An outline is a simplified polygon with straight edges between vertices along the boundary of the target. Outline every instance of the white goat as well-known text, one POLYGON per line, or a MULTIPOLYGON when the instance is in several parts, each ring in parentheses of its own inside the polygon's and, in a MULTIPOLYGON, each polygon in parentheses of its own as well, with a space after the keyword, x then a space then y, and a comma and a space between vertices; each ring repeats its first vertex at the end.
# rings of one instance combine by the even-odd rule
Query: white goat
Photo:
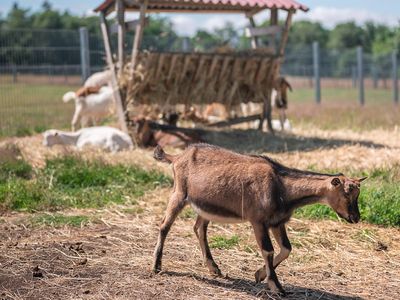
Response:
POLYGON ((94 86, 100 87, 108 85, 110 85, 111 81, 111 78, 112 74, 110 70, 103 70, 105 71, 97 72, 93 74, 87 78, 84 84, 84 87, 96 87, 94 86))
POLYGON ((43 133, 43 145, 49 147, 50 147, 56 144, 69 145, 76 146, 79 150, 86 146, 91 146, 101 148, 114 153, 126 149, 133 149, 133 144, 129 135, 113 127, 101 126, 99 127, 94 127, 84 128, 76 132, 69 132, 52 129, 48 130, 43 133))
POLYGON ((75 131, 77 123, 80 119, 81 123, 81 127, 86 127, 90 118, 95 126, 97 121, 101 118, 106 116, 110 114, 112 110, 114 102, 113 99, 113 92, 111 87, 104 86, 99 89, 98 93, 92 94, 85 96, 80 96, 75 92, 71 91, 64 94, 63 99, 64 103, 74 100, 75 102, 75 110, 73 118, 71 123, 72 131, 75 131))

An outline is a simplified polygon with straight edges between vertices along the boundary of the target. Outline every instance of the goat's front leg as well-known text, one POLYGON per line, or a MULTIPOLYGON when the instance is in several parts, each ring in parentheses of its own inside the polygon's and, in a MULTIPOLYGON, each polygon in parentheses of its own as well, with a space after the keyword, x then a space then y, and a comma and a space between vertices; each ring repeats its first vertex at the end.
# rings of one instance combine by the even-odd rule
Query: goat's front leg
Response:
POLYGON ((264 267, 258 270, 255 274, 255 278, 257 283, 262 281, 261 278, 261 270, 265 270, 267 277, 267 283, 269 288, 274 292, 278 292, 283 294, 285 293, 281 285, 278 280, 273 266, 274 252, 273 246, 271 240, 269 236, 268 227, 263 223, 252 223, 253 228, 258 245, 260 247, 262 255, 264 259, 265 263, 265 269, 264 267))
MULTIPOLYGON (((287 234, 286 229, 284 224, 278 225, 280 226, 270 228, 272 233, 273 233, 275 239, 279 245, 280 249, 280 251, 278 255, 274 257, 273 263, 273 267, 274 269, 283 261, 288 258, 292 248, 289 240, 287 234)), ((259 273, 259 277, 260 281, 263 281, 267 276, 265 266, 263 267, 257 271, 259 273)))
POLYGON ((193 229, 194 229, 196 235, 199 241, 201 249, 203 255, 203 259, 205 264, 208 268, 210 273, 215 276, 221 276, 221 272, 218 266, 215 262, 213 258, 208 244, 207 235, 207 230, 209 222, 208 220, 204 219, 200 216, 198 216, 195 224, 193 229))
POLYGON ((181 192, 174 192, 171 197, 168 203, 165 216, 160 227, 157 245, 156 245, 154 253, 154 257, 153 272, 158 274, 161 270, 163 249, 165 240, 170 229, 172 225, 179 213, 184 207, 186 203, 185 202, 185 195, 181 192))

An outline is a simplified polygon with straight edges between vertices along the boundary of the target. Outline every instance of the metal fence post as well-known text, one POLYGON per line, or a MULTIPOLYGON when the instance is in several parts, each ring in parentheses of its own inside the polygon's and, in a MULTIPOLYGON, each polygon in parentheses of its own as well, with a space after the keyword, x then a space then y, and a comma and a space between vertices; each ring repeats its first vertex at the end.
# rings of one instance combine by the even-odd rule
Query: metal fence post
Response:
POLYGON ((395 104, 398 104, 399 100, 398 78, 398 72, 397 53, 398 53, 396 49, 392 53, 392 65, 393 71, 392 69, 393 91, 393 100, 395 104))
POLYGON ((183 37, 182 42, 182 51, 185 52, 189 52, 191 47, 190 42, 190 38, 188 37, 183 37))
POLYGON ((371 70, 373 82, 373 88, 376 89, 377 89, 378 85, 378 75, 377 68, 375 63, 374 61, 371 67, 371 70))
POLYGON ((314 79, 315 99, 316 103, 320 105, 321 99, 321 95, 320 76, 320 65, 319 48, 319 44, 316 40, 313 43, 313 61, 314 79))
POLYGON ((80 27, 79 31, 80 39, 80 50, 81 62, 82 82, 84 82, 90 75, 90 65, 89 44, 89 36, 88 31, 86 27, 80 27))
POLYGON ((364 83, 363 64, 363 50, 361 46, 358 46, 357 49, 357 67, 358 73, 359 101, 361 105, 364 105, 365 101, 364 92, 364 83))

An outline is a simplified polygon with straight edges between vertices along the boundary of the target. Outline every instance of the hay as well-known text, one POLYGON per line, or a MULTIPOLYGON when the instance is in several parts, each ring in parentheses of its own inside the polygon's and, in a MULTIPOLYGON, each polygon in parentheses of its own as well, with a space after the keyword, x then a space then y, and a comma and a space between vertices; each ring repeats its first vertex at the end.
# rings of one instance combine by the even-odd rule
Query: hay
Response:
POLYGON ((262 102, 266 94, 271 88, 273 73, 279 60, 267 53, 227 53, 223 54, 187 53, 156 53, 142 52, 139 56, 138 64, 134 73, 133 79, 130 79, 130 69, 127 64, 124 73, 119 80, 121 88, 126 92, 127 111, 131 111, 132 104, 157 104, 161 105, 190 104, 206 104, 214 102, 222 103, 228 107, 249 101, 262 102), (127 92, 128 80, 133 80, 132 88, 127 92))
MULTIPOLYGON (((82 210, 65 212, 72 215, 83 214, 94 218, 95 222, 81 228, 61 227, 32 228, 26 225, 26 215, 18 214, 3 218, 0 228, 1 297, 8 299, 103 299, 281 299, 269 293, 264 283, 256 284, 252 275, 263 263, 254 239, 252 230, 248 224, 230 225, 210 224, 209 236, 221 235, 228 237, 235 235, 239 236, 239 244, 228 250, 211 250, 225 277, 213 278, 202 263, 200 248, 192 227, 195 220, 179 217, 168 236, 163 259, 163 272, 155 276, 151 274, 152 255, 157 236, 157 224, 161 221, 170 189, 160 189, 148 195, 138 203, 144 212, 132 214, 129 210, 135 207, 115 206, 101 210, 82 210), (37 266, 43 277, 33 277, 37 266)), ((293 253, 276 271, 288 295, 285 299, 359 299, 396 299, 400 291, 398 269, 400 265, 400 233, 398 229, 381 227, 364 224, 351 225, 330 221, 292 220, 288 225, 288 234, 293 246, 293 253)))

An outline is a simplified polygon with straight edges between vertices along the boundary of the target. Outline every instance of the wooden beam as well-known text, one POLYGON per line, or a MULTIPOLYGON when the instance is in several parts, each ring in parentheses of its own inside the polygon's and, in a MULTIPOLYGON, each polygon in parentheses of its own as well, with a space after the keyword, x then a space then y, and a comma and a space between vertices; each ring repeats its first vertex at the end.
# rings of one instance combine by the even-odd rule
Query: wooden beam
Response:
POLYGON ((206 125, 209 127, 224 127, 242 123, 258 120, 260 120, 260 114, 255 114, 257 115, 252 115, 250 116, 233 118, 225 121, 222 121, 206 125))
POLYGON ((274 8, 270 10, 271 14, 270 19, 270 25, 275 26, 273 25, 278 25, 278 19, 279 21, 278 13, 278 9, 276 8, 274 8))
POLYGON ((283 56, 286 45, 288 39, 289 31, 291 26, 292 20, 293 15, 295 11, 294 10, 290 10, 288 13, 284 28, 279 48, 279 53, 278 51, 279 56, 283 56))
MULTIPOLYGON (((251 45, 252 49, 256 49, 258 46, 258 37, 254 35, 251 35, 251 45)), ((248 17, 250 24, 253 29, 255 29, 256 25, 253 17, 248 17)), ((247 28, 246 31, 247 33, 247 28)))
POLYGON ((282 30, 282 28, 280 26, 276 25, 272 26, 264 27, 257 27, 259 28, 253 27, 248 27, 245 29, 245 33, 246 37, 254 37, 270 35, 275 35, 281 32, 282 30))
POLYGON ((118 82, 115 70, 115 66, 112 57, 112 53, 107 24, 107 22, 104 13, 100 13, 101 31, 103 36, 104 46, 106 54, 107 63, 112 73, 111 80, 113 90, 113 94, 116 106, 119 123, 121 130, 127 133, 128 131, 125 119, 121 96, 119 89, 118 82))
POLYGON ((133 84, 133 79, 139 53, 141 43, 143 35, 143 31, 145 24, 145 15, 148 2, 148 0, 143 0, 140 4, 139 22, 136 27, 135 34, 134 42, 133 44, 131 58, 131 74, 130 79, 128 83, 128 93, 130 92, 133 84))
MULTIPOLYGON (((138 26, 139 20, 137 19, 131 21, 125 22, 125 31, 135 31, 137 24, 138 26)), ((118 23, 114 24, 112 24, 109 26, 109 30, 111 34, 119 32, 118 31, 118 23)), ((149 23, 149 19, 147 16, 145 19, 145 25, 146 27, 149 23)))
POLYGON ((123 71, 125 55, 124 53, 125 37, 125 24, 124 20, 125 14, 125 7, 123 1, 124 0, 116 0, 117 21, 118 31, 118 73, 119 77, 122 75, 123 71))

